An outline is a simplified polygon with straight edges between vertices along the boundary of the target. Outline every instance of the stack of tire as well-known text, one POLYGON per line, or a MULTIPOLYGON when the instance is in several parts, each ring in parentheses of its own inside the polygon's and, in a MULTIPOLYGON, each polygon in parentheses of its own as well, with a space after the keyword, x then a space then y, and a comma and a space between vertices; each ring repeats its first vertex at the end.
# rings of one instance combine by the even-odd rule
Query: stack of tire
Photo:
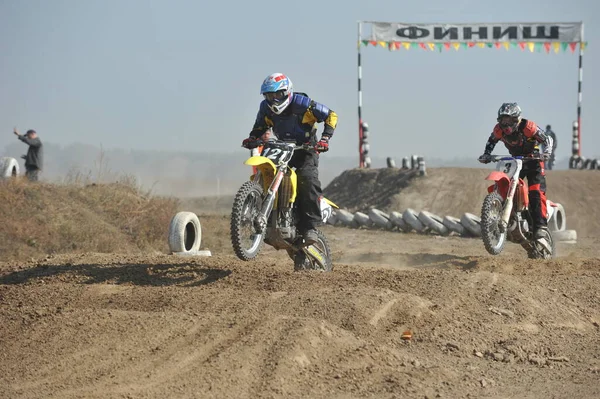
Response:
MULTIPOLYGON (((367 213, 361 212, 352 213, 343 209, 335 209, 327 224, 352 228, 375 229, 408 233, 429 234, 441 236, 481 237, 481 221, 480 217, 471 213, 465 213, 459 218, 447 215, 443 218, 428 211, 422 211, 418 212, 413 209, 409 208, 402 212, 395 212, 387 213, 371 207, 367 213)), ((555 240, 570 243, 575 243, 577 238, 575 230, 566 230, 566 217, 563 205, 557 204, 556 210, 548 222, 555 240)))
POLYGON ((569 160, 569 169, 590 170, 600 170, 600 159, 588 159, 584 157, 578 156, 572 156, 569 160))
POLYGON ((0 160, 0 180, 15 178, 19 175, 19 164, 15 158, 7 157, 2 157, 0 160))
POLYGON ((456 235, 466 237, 481 237, 480 221, 479 217, 470 213, 465 213, 460 219, 455 217, 449 216, 441 217, 425 210, 418 212, 411 208, 407 209, 403 212, 395 212, 387 213, 371 207, 367 213, 359 212, 352 213, 343 209, 339 209, 335 210, 333 216, 328 220, 328 224, 352 228, 377 229, 408 233, 412 232, 422 234, 431 234, 443 236, 456 235))

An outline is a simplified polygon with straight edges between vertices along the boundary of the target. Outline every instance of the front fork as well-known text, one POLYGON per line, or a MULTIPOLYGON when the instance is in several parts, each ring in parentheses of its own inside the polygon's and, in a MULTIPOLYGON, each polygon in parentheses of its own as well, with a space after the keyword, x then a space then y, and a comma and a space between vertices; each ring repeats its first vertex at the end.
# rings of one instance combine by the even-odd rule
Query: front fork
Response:
POLYGON ((277 191, 285 174, 283 169, 278 169, 276 174, 268 190, 268 193, 263 201, 261 209, 255 220, 255 227, 260 233, 264 232, 267 226, 268 217, 272 211, 277 191))
POLYGON ((510 186, 508 191, 507 196, 503 209, 501 219, 498 225, 500 233, 506 232, 513 207, 513 202, 514 196, 518 183, 518 179, 512 178, 510 184, 510 186))

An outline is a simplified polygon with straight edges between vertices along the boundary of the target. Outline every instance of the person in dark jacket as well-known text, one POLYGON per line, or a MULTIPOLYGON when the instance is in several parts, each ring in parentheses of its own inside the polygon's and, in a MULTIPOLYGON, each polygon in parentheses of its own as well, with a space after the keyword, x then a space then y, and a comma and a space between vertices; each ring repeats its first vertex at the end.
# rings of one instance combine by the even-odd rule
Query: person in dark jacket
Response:
POLYGON ((299 210, 302 215, 298 225, 298 229, 306 244, 314 244, 318 239, 316 227, 322 223, 319 201, 322 196, 322 189, 318 174, 319 154, 329 150, 329 142, 337 126, 338 117, 336 113, 326 106, 313 100, 303 93, 294 92, 291 80, 282 73, 275 73, 268 76, 262 83, 260 92, 265 98, 260 104, 256 119, 248 138, 243 140, 242 146, 246 148, 255 148, 254 142, 258 141, 268 130, 272 129, 272 134, 280 140, 294 142, 299 145, 306 144, 311 144, 315 151, 311 152, 303 150, 296 151, 289 163, 289 167, 295 167, 298 179, 298 202, 299 210), (317 142, 315 123, 324 123, 324 129, 320 138, 317 142))
POLYGON ((551 127, 552 126, 548 124, 546 127, 545 133, 552 138, 553 142, 552 151, 550 158, 546 166, 548 170, 550 170, 554 169, 555 159, 555 153, 557 145, 557 140, 556 136, 551 127))
POLYGON ((18 139, 29 145, 29 148, 26 155, 22 156, 25 160, 26 177, 31 181, 38 181, 39 175, 43 166, 43 154, 42 143, 35 130, 31 129, 27 131, 25 135, 20 135, 15 127, 14 132, 18 139))

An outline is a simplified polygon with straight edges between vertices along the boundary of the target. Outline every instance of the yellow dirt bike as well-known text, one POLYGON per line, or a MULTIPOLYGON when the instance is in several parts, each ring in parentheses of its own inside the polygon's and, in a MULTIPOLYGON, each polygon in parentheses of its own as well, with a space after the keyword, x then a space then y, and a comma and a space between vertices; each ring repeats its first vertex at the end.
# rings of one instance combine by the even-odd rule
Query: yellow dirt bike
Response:
MULTIPOLYGON (((299 145, 283 141, 257 141, 255 145, 261 148, 260 155, 253 155, 244 163, 253 167, 255 173, 239 189, 234 199, 231 217, 231 239, 234 251, 238 258, 245 261, 253 260, 259 253, 264 242, 278 250, 285 250, 293 261, 295 270, 310 270, 333 271, 330 247, 324 234, 317 230, 318 240, 313 244, 307 245, 299 234, 296 227, 301 216, 296 202, 297 190, 297 174, 288 164, 296 150, 315 151, 311 145, 299 145)), ((339 208, 325 197, 319 199, 323 223, 332 215, 333 207, 339 208)), ((253 152, 259 152, 254 148, 253 152)))

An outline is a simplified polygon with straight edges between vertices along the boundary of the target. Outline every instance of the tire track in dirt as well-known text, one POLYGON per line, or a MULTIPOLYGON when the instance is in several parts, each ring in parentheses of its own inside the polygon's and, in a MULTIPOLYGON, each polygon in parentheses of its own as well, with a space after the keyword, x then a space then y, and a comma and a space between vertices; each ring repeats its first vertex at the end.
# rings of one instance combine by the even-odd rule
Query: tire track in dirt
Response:
POLYGON ((0 396, 13 397, 215 397, 422 397, 507 396, 542 397, 550 395, 590 397, 600 394, 597 379, 600 306, 595 291, 600 281, 600 265, 593 241, 569 247, 574 254, 586 247, 586 257, 571 256, 550 261, 529 261, 519 248, 507 247, 507 253, 497 257, 486 256, 480 241, 455 238, 409 237, 396 233, 327 228, 337 262, 333 273, 295 273, 286 254, 267 251, 260 261, 244 263, 226 254, 202 259, 185 259, 169 256, 142 256, 93 254, 59 257, 29 264, 0 264, 0 317, 7 322, 0 325, 0 396), (405 341, 399 337, 406 328, 413 332, 413 340, 405 341))

